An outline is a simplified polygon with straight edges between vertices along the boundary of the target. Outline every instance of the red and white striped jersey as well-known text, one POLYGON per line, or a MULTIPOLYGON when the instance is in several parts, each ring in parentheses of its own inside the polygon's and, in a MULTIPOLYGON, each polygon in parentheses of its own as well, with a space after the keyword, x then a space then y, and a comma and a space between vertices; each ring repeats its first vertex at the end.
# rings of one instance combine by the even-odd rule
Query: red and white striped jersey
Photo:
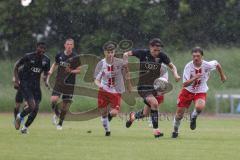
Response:
POLYGON ((122 59, 114 57, 112 65, 107 63, 105 58, 100 61, 97 65, 95 69, 95 73, 94 77, 101 82, 102 88, 106 91, 112 93, 121 93, 125 92, 125 89, 123 77, 123 67, 125 63, 124 62, 122 59))
POLYGON ((194 76, 199 73, 203 74, 202 75, 199 79, 195 80, 190 86, 184 88, 187 89, 189 92, 194 93, 206 93, 208 90, 207 82, 209 78, 210 74, 211 71, 216 69, 216 67, 218 64, 217 60, 209 61, 210 62, 203 60, 201 67, 197 68, 194 66, 193 61, 190 62, 185 66, 183 76, 183 82, 184 82, 190 79, 194 76))

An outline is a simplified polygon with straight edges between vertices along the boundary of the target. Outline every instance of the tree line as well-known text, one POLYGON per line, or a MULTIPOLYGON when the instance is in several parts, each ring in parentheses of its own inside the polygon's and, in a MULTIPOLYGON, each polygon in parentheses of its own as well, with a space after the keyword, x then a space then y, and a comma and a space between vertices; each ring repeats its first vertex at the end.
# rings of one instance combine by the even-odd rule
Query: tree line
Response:
POLYGON ((35 0, 27 7, 21 6, 20 1, 12 0, 0 1, 0 55, 7 54, 11 57, 18 56, 33 49, 36 41, 45 41, 48 45, 49 50, 63 45, 65 39, 69 37, 73 38, 76 42, 76 49, 83 53, 100 54, 104 43, 109 40, 118 42, 124 39, 131 40, 135 47, 145 47, 151 37, 160 37, 166 46, 179 50, 180 49, 190 48, 194 45, 208 46, 211 45, 239 45, 240 39, 240 0, 120 0, 48 0, 35 0))

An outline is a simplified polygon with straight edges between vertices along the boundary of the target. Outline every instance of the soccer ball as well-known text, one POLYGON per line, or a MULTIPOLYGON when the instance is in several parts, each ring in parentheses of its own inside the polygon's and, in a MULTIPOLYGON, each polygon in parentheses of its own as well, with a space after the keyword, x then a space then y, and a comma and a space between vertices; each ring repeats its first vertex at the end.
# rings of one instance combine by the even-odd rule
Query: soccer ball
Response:
POLYGON ((155 80, 153 85, 155 90, 156 90, 158 94, 163 94, 167 93, 171 91, 173 87, 172 84, 169 83, 166 78, 162 77, 161 77, 159 78, 158 78, 155 80))
POLYGON ((165 78, 161 77, 159 78, 157 78, 154 82, 154 89, 158 91, 164 91, 166 88, 166 83, 168 83, 168 82, 165 78))

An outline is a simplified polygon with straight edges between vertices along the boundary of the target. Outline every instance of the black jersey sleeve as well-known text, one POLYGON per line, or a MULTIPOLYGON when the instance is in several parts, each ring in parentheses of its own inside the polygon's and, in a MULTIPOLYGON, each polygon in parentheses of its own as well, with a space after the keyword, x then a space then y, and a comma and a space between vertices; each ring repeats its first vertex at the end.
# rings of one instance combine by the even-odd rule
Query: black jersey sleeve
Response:
POLYGON ((55 63, 59 65, 60 61, 59 56, 60 58, 60 53, 58 53, 55 57, 55 63))
POLYGON ((73 60, 71 66, 72 69, 76 69, 77 67, 81 66, 81 60, 79 55, 77 55, 73 57, 73 60))
POLYGON ((29 58, 28 59, 29 55, 27 54, 25 55, 20 59, 18 60, 17 65, 17 66, 21 66, 25 64, 26 62, 27 64, 27 62, 29 58))
POLYGON ((170 63, 171 63, 171 61, 169 57, 164 53, 162 53, 160 54, 160 58, 161 58, 163 63, 167 65, 170 63))
POLYGON ((144 56, 146 52, 146 50, 142 49, 136 49, 132 50, 132 55, 140 59, 143 57, 144 57, 144 56))
POLYGON ((48 57, 45 61, 43 68, 44 75, 47 75, 50 69, 50 60, 48 57))

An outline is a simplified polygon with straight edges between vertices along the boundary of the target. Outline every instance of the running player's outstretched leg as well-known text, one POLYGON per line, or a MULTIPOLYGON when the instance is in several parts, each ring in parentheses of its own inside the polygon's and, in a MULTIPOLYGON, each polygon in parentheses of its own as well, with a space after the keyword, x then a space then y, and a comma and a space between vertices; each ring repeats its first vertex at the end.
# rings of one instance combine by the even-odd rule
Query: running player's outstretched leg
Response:
POLYGON ((16 101, 16 104, 14 108, 14 117, 15 121, 18 114, 20 109, 21 103, 17 103, 16 101))
POLYGON ((57 125, 57 130, 62 130, 63 121, 64 121, 66 114, 68 111, 71 104, 71 100, 63 100, 60 114, 59 119, 59 121, 57 125))
POLYGON ((59 97, 58 95, 54 96, 56 95, 52 95, 51 98, 51 106, 52 110, 54 113, 53 117, 52 118, 52 123, 55 125, 57 125, 58 120, 60 115, 59 108, 57 104, 59 97))
POLYGON ((195 102, 195 108, 191 114, 190 117, 190 127, 192 130, 196 129, 196 120, 198 116, 202 111, 205 107, 205 100, 203 99, 197 99, 195 102))
POLYGON ((35 119, 38 113, 39 107, 39 103, 36 103, 36 105, 33 109, 29 115, 27 120, 24 126, 22 127, 21 132, 23 134, 27 134, 28 132, 28 128, 32 123, 35 119))
POLYGON ((152 121, 153 129, 153 133, 155 138, 158 138, 164 135, 163 134, 162 132, 161 134, 158 123, 159 111, 158 113, 159 108, 159 104, 157 100, 154 96, 151 95, 146 98, 147 102, 151 107, 150 116, 152 121))
POLYGON ((15 122, 15 127, 18 131, 19 130, 21 123, 22 119, 26 116, 32 112, 35 107, 35 105, 36 105, 34 100, 32 99, 28 100, 27 99, 28 107, 25 107, 22 112, 18 114, 15 122))
POLYGON ((181 122, 182 119, 184 114, 185 108, 181 107, 177 107, 176 115, 175 115, 173 123, 173 127, 172 138, 177 138, 179 133, 179 129, 181 122))
POLYGON ((20 90, 21 89, 18 89, 15 97, 15 101, 14 114, 14 119, 15 121, 18 114, 20 111, 21 104, 23 103, 23 96, 20 90))
MULTIPOLYGON (((151 109, 147 104, 146 106, 145 104, 144 109, 142 109, 136 112, 130 112, 129 117, 129 118, 126 123, 126 127, 128 128, 131 127, 131 126, 134 121, 134 120, 138 119, 137 120, 141 119, 145 117, 150 114, 151 109)), ((152 121, 151 122, 152 124, 152 121)))
POLYGON ((109 113, 107 107, 101 108, 99 108, 99 111, 101 115, 101 120, 103 127, 105 130, 105 136, 110 136, 111 134, 110 126, 110 122, 112 119, 112 118, 117 116, 119 112, 119 109, 118 111, 119 106, 115 106, 117 107, 114 107, 109 113))
POLYGON ((118 108, 120 108, 120 106, 116 106, 114 109, 110 109, 112 110, 108 112, 108 117, 109 123, 112 119, 112 118, 117 116, 119 112, 118 108), (116 108, 118 109, 115 109, 116 108))
POLYGON ((130 117, 128 121, 126 123, 126 127, 129 128, 135 119, 140 119, 144 117, 149 114, 149 109, 150 111, 150 117, 152 122, 153 128, 153 133, 155 138, 158 138, 164 135, 160 132, 158 124, 158 120, 159 112, 158 113, 159 107, 159 103, 157 99, 152 95, 150 95, 146 97, 144 101, 144 102, 148 105, 144 107, 144 109, 135 113, 133 112, 130 113, 130 117))
POLYGON ((111 132, 110 128, 110 124, 109 117, 110 113, 108 113, 107 108, 108 107, 103 107, 105 108, 99 108, 99 111, 101 115, 101 119, 102 125, 105 130, 105 136, 110 136, 111 132))

